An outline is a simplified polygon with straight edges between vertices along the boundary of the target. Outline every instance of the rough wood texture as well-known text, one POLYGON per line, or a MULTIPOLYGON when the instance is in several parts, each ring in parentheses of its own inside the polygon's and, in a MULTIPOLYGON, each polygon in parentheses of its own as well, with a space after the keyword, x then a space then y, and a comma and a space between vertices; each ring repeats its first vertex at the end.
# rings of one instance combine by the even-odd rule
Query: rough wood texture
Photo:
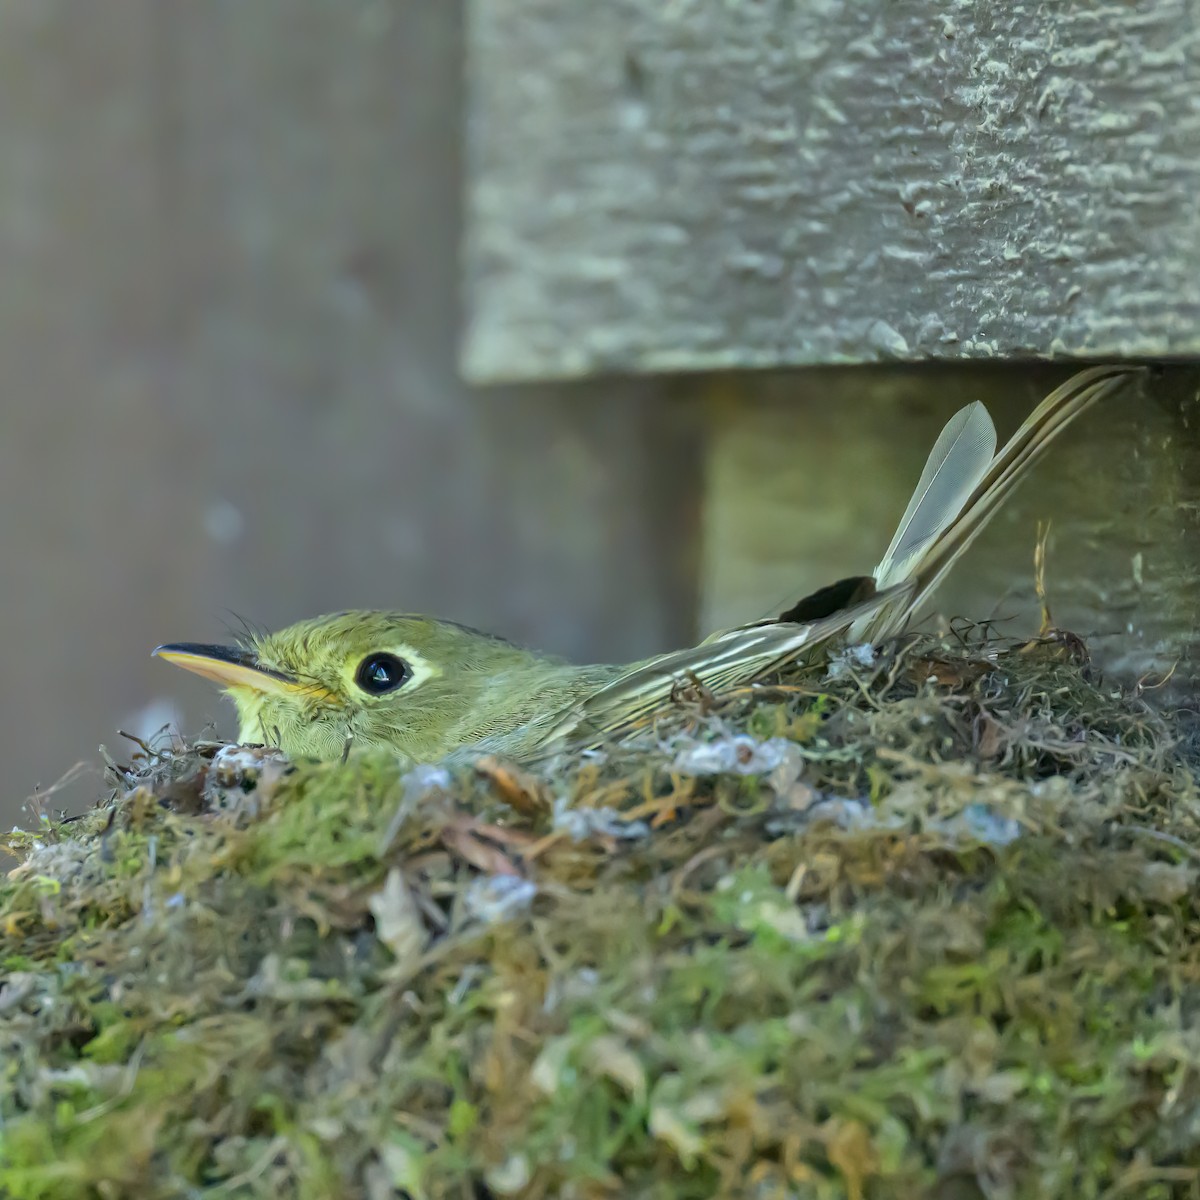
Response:
POLYGON ((470 0, 470 181, 465 370, 478 380, 572 376, 613 369, 636 371, 938 358, 1186 355, 1200 351, 1200 1, 1117 0, 1051 5, 1014 0, 936 5, 926 0, 613 0, 585 5, 553 0, 470 0))
MULTIPOLYGON (((0 824, 12 826, 21 797, 118 740, 117 727, 147 730, 174 713, 192 733, 211 717, 228 733, 230 712, 211 688, 148 657, 159 640, 222 637, 230 609, 267 626, 349 605, 383 605, 438 612, 583 658, 635 657, 687 640, 694 625, 692 560, 698 456, 690 421, 656 380, 473 394, 454 374, 462 52, 459 5, 398 0, 294 0, 176 5, 150 0, 15 0, 0 7, 0 597, 1 760, 6 769, 0 824)), ((95 795, 95 776, 66 802, 95 795)))
MULTIPOLYGON (((1064 378, 1059 369, 973 368, 848 369, 720 379, 713 387, 703 540, 701 620, 712 628, 782 609, 789 599, 846 575, 869 572, 887 544, 940 427, 956 408, 975 398, 986 402, 1005 440, 1044 394, 1064 378)), ((1088 412, 1055 444, 945 581, 929 614, 998 620, 998 632, 1025 637, 1039 628, 1033 560, 1039 520, 1051 520, 1045 579, 1056 624, 1086 636, 1097 661, 1126 683, 1175 674, 1160 699, 1192 694, 1200 674, 1200 638, 1195 627, 1200 588, 1200 448, 1194 435, 1198 374, 1177 368, 1088 412)))

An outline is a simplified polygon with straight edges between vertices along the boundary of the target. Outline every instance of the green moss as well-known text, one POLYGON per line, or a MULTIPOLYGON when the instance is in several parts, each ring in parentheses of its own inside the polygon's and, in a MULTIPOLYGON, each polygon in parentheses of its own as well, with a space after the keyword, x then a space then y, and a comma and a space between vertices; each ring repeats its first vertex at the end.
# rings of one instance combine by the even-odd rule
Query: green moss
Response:
POLYGON ((115 793, 82 819, 5 838, 17 862, 0 889, 0 1194, 17 1198, 219 1196, 805 1196, 1166 1197, 1200 1193, 1200 791, 1185 731, 1091 677, 1070 643, 960 649, 927 642, 898 647, 871 668, 798 671, 775 685, 678 711, 593 757, 562 756, 524 774, 462 768, 404 776, 389 755, 362 755, 345 764, 283 763, 277 755, 201 747, 138 758, 115 793))

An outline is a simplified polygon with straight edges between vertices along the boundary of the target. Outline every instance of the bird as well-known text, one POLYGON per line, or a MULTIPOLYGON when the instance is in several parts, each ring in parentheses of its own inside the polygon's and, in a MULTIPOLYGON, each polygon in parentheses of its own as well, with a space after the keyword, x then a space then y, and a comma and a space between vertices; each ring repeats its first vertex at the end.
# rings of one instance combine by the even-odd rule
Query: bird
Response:
POLYGON ((888 548, 871 574, 843 579, 806 596, 778 615, 714 633, 696 645, 629 664, 578 665, 458 623, 404 612, 352 610, 301 621, 272 634, 249 633, 234 644, 171 643, 158 646, 152 654, 218 683, 237 707, 240 743, 274 745, 291 758, 335 759, 362 748, 387 748, 406 764, 432 763, 468 753, 496 754, 520 763, 559 749, 592 747, 614 738, 670 703, 682 685, 700 685, 712 694, 761 681, 796 660, 808 660, 836 646, 881 642, 905 630, 947 573, 1050 444, 1084 411, 1128 382, 1135 369, 1103 366, 1080 371, 1041 402, 998 453, 995 427, 984 405, 976 400, 958 411, 942 429, 888 548))

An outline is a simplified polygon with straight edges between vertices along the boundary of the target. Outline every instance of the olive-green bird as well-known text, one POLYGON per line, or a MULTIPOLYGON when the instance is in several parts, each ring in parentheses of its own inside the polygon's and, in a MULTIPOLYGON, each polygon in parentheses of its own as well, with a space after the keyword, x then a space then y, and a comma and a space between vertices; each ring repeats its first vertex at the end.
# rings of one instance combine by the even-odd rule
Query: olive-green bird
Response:
POLYGON ((1091 404, 1116 390, 1132 373, 1126 369, 1102 367, 1082 371, 1044 400, 997 455, 994 425, 982 403, 973 402, 951 418, 938 438, 898 528, 873 575, 844 580, 801 600, 784 614, 714 634, 697 646, 626 665, 575 665, 464 626, 423 616, 381 611, 349 611, 303 621, 268 636, 251 636, 235 647, 186 643, 159 646, 153 653, 219 683, 233 700, 240 716, 240 741, 275 743, 290 755, 334 759, 353 747, 388 747, 415 763, 436 761, 464 747, 523 758, 563 745, 593 744, 667 703, 679 683, 698 681, 713 691, 753 682, 837 640, 852 643, 877 641, 901 631, 1051 441, 1091 404))

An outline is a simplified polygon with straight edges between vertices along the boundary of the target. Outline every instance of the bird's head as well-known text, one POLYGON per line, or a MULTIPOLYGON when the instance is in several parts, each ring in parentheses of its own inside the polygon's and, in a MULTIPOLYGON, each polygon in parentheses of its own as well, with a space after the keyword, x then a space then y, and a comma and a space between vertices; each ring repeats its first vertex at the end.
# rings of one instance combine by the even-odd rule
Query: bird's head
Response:
POLYGON ((269 635, 249 635, 233 645, 176 643, 159 646, 153 654, 218 683, 235 702, 240 720, 239 741, 276 744, 289 754, 329 759, 341 755, 347 747, 388 746, 418 761, 433 761, 470 738, 473 727, 486 720, 492 696, 537 671, 553 671, 559 663, 477 630, 415 615, 369 611, 352 611, 306 620, 269 635))

